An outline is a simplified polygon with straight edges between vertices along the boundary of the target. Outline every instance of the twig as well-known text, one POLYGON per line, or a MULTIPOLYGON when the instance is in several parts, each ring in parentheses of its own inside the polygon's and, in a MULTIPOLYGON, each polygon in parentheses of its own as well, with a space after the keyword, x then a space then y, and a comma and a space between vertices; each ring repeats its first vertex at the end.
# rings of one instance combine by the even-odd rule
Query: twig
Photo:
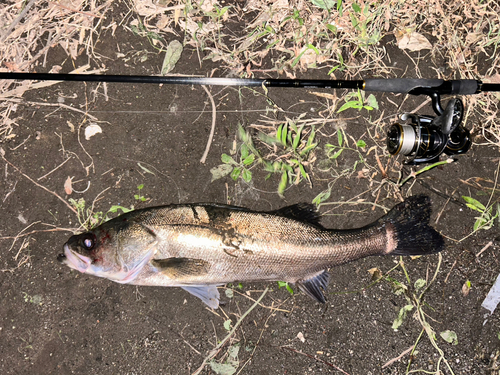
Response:
POLYGON ((76 214, 78 214, 76 210, 65 200, 56 193, 52 191, 40 184, 33 180, 32 178, 25 174, 17 167, 5 158, 3 149, 0 149, 0 155, 4 161, 12 167, 22 175, 33 183, 37 186, 48 192, 56 197, 64 203, 70 210, 76 214))
POLYGON ((225 344, 231 337, 236 331, 239 326, 248 314, 258 305, 270 288, 266 288, 259 298, 241 317, 235 324, 231 331, 228 334, 209 354, 203 361, 202 365, 191 375, 196 375, 200 373, 204 368, 208 361, 214 358, 225 344))
POLYGON ((446 284, 452 271, 454 268, 457 262, 457 260, 455 260, 446 277, 444 281, 445 285, 446 284))
POLYGON ((38 178, 37 181, 38 181, 46 177, 58 169, 62 166, 68 161, 71 159, 71 156, 66 159, 59 165, 44 175, 38 178))
POLYGON ((318 361, 336 369, 336 370, 341 372, 346 375, 348 375, 350 374, 346 372, 337 366, 329 362, 323 360, 319 358, 313 356, 309 354, 303 352, 299 350, 294 349, 286 346, 282 346, 279 348, 286 349, 287 349, 298 354, 300 354, 310 358, 318 361))
POLYGON ((10 25, 0 39, 0 43, 1 43, 9 36, 12 31, 16 26, 26 15, 35 2, 35 0, 31 0, 24 8, 18 16, 10 25))
POLYGON ((23 235, 19 234, 16 236, 6 236, 0 237, 0 240, 15 239, 28 236, 33 234, 46 232, 50 232, 63 231, 75 233, 78 229, 79 228, 66 228, 54 227, 56 228, 40 230, 35 230, 27 233, 21 234, 23 235))
POLYGON ((383 368, 387 367, 391 365, 395 362, 402 358, 403 357, 414 349, 415 345, 413 345, 401 353, 399 356, 392 359, 385 363, 382 367, 383 368))
POLYGON ((205 85, 201 85, 206 92, 211 102, 212 108, 212 125, 209 137, 207 143, 205 151, 200 161, 201 163, 205 163, 208 155, 213 138, 215 130, 216 120, 216 106, 213 97, 208 90, 205 85))
POLYGON ((478 254, 476 254, 476 258, 477 258, 493 244, 493 241, 488 242, 483 248, 482 248, 478 254))
MULTIPOLYGON (((263 304, 260 304, 261 307, 275 311, 286 312, 284 313, 288 313, 292 312, 290 310, 286 310, 273 307, 274 306, 267 306, 263 304)), ((232 289, 233 291, 234 292, 235 292, 254 302, 256 301, 256 300, 247 295, 236 290, 232 289)), ((282 305, 282 303, 281 302, 278 306, 282 305)), ((229 289, 231 288, 226 288, 229 289)))

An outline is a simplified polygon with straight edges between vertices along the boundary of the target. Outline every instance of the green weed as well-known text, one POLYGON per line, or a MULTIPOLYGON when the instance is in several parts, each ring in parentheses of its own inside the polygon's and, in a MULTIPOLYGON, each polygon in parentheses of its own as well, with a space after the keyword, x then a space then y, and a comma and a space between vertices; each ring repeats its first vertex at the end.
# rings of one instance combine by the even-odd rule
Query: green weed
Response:
POLYGON ((294 290, 292 288, 289 284, 288 282, 281 281, 277 281, 279 289, 282 289, 280 288, 285 287, 290 294, 292 295, 294 294, 294 290))
MULTIPOLYGON (((77 200, 70 198, 69 203, 76 209, 77 213, 77 217, 80 225, 83 229, 88 231, 111 219, 110 214, 122 213, 126 213, 135 209, 133 205, 129 208, 118 205, 113 205, 109 208, 107 212, 100 211, 94 212, 94 208, 93 205, 89 207, 86 206, 86 202, 84 198, 81 198, 77 200)), ((138 186, 139 194, 134 195, 134 198, 142 202, 146 200, 140 193, 140 190, 145 186, 142 184, 138 186)))
POLYGON ((140 202, 144 202, 148 199, 143 196, 142 197, 141 191, 144 187, 144 184, 141 184, 137 186, 138 192, 138 194, 136 194, 135 193, 134 198, 140 202))
MULTIPOLYGON (((337 132, 337 145, 331 144, 329 143, 325 145, 325 152, 328 159, 323 161, 323 165, 327 164, 329 166, 324 170, 328 170, 332 169, 331 164, 336 163, 336 171, 337 177, 350 174, 354 172, 359 164, 365 164, 365 159, 360 151, 366 147, 366 143, 363 139, 356 142, 355 148, 350 146, 343 130, 339 129, 337 132), (338 159, 344 152, 355 152, 358 156, 358 160, 356 160, 352 166, 339 172, 338 169, 338 159)), ((313 199, 312 203, 319 205, 330 198, 332 186, 330 183, 328 188, 320 193, 313 199)))
MULTIPOLYGON (((416 355, 416 349, 422 335, 425 332, 432 345, 439 354, 436 367, 436 371, 432 372, 421 370, 410 370, 412 361, 410 360, 408 364, 406 374, 410 373, 423 371, 427 373, 437 375, 443 373, 440 369, 441 363, 445 364, 449 372, 454 375, 453 371, 443 352, 439 347, 435 331, 427 320, 428 315, 424 310, 424 306, 432 309, 425 301, 423 297, 435 280, 440 269, 443 255, 439 254, 439 260, 432 279, 428 282, 423 279, 418 279, 411 288, 411 281, 401 257, 399 264, 405 275, 407 284, 399 282, 392 278, 386 276, 386 279, 392 284, 395 295, 401 295, 405 297, 406 303, 400 310, 391 327, 396 330, 400 327, 410 311, 415 311, 414 316, 422 327, 422 331, 415 343, 410 356, 416 355)), ((440 333, 441 338, 445 341, 454 345, 458 343, 457 334, 453 331, 447 330, 440 333)))
MULTIPOLYGON (((252 175, 251 169, 255 162, 262 161, 257 150, 254 146, 251 137, 239 123, 238 126, 238 132, 239 138, 242 142, 239 148, 239 158, 235 158, 225 153, 221 155, 221 160, 223 164, 211 169, 212 181, 216 180, 225 176, 230 175, 233 180, 236 181, 241 177, 247 183, 251 181, 252 175)), ((233 154, 237 154, 235 150, 233 154)))
POLYGON ((312 154, 317 145, 315 138, 316 133, 313 126, 306 130, 305 125, 297 126, 295 121, 288 119, 283 123, 279 125, 275 135, 260 133, 259 139, 274 151, 265 157, 261 156, 261 152, 256 148, 250 135, 242 126, 238 124, 238 137, 241 142, 239 146, 239 157, 226 154, 221 155, 222 164, 211 169, 212 181, 230 175, 233 180, 237 181, 241 177, 245 182, 250 182, 252 178, 251 168, 262 163, 264 170, 268 172, 267 179, 273 174, 277 174, 281 176, 277 191, 281 197, 285 190, 290 184, 299 184, 303 179, 312 184, 307 168, 312 162, 312 154))
POLYGON ((351 92, 344 96, 345 104, 338 109, 337 113, 344 111, 351 108, 360 110, 363 109, 370 111, 374 109, 379 109, 378 103, 376 98, 372 93, 365 99, 365 92, 358 89, 358 92, 351 92))
POLYGON ((473 230, 475 232, 481 229, 487 230, 491 228, 494 224, 495 219, 499 218, 500 210, 500 203, 493 204, 488 207, 484 206, 481 202, 471 197, 467 196, 461 196, 466 202, 467 207, 471 209, 480 213, 480 216, 476 217, 476 221, 474 225, 473 230))
POLYGON ((273 173, 281 174, 281 179, 278 188, 278 193, 281 197, 288 185, 294 184, 298 184, 303 180, 307 180, 311 186, 311 180, 307 168, 312 162, 314 149, 319 145, 315 140, 316 133, 314 126, 306 130, 304 124, 297 127, 297 122, 291 119, 287 118, 285 122, 279 125, 274 136, 263 133, 259 133, 260 140, 269 145, 275 147, 274 157, 274 161, 264 160, 264 169, 270 174, 265 178, 269 178, 273 173))

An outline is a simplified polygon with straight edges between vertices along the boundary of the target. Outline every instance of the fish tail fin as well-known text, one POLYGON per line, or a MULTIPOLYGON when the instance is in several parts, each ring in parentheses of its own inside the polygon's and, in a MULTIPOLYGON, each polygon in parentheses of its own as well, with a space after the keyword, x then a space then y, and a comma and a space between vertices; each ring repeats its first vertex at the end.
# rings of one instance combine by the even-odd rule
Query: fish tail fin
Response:
POLYGON ((395 206, 388 214, 381 218, 378 222, 386 227, 388 236, 388 241, 387 248, 383 255, 401 255, 410 256, 425 255, 437 253, 443 250, 445 246, 444 240, 441 234, 436 231, 429 223, 431 214, 431 201, 428 196, 420 195, 410 197, 403 202, 395 206))

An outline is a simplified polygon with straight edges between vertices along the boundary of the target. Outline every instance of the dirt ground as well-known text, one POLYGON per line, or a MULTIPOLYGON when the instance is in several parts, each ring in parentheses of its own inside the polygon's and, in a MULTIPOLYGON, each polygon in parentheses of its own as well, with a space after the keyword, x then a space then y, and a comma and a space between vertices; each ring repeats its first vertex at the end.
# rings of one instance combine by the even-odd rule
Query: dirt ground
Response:
MULTIPOLYGON (((181 288, 135 287, 77 273, 56 261, 64 243, 79 226, 78 217, 63 201, 82 198, 93 212, 107 212, 112 205, 137 208, 172 203, 213 202, 240 205, 256 210, 269 210, 300 202, 310 202, 332 182, 333 176, 311 170, 312 188, 305 182, 287 189, 282 199, 276 192, 279 176, 265 179, 266 173, 256 166, 250 183, 228 177, 212 181, 211 169, 221 164, 221 154, 229 152, 236 138, 238 122, 247 128, 266 115, 277 120, 304 114, 310 119, 326 108, 326 100, 312 92, 332 93, 328 90, 270 89, 269 96, 284 112, 272 113, 265 97, 248 88, 208 87, 217 105, 216 131, 206 163, 200 163, 211 127, 212 112, 209 98, 202 87, 135 84, 64 83, 27 93, 17 107, 16 137, 4 142, 0 186, 1 209, 0 296, 0 374, 193 374, 216 345, 229 333, 224 324, 228 319, 234 325, 266 288, 270 288, 259 306, 252 310, 212 362, 201 373, 284 374, 346 373, 351 374, 403 374, 408 370, 462 374, 500 374, 500 310, 491 315, 480 305, 500 271, 498 251, 498 224, 462 239, 471 233, 477 213, 466 207, 461 196, 470 196, 487 204, 500 160, 497 147, 474 145, 467 154, 456 157, 456 162, 431 169, 405 184, 399 191, 401 197, 422 193, 431 196, 433 203, 433 224, 447 239, 447 249, 440 255, 404 260, 406 276, 396 257, 368 258, 333 269, 326 306, 316 303, 300 292, 291 295, 275 283, 230 285, 220 290, 224 305, 214 312, 181 288), (425 294, 424 316, 436 334, 432 342, 417 319, 415 306, 397 330, 391 328, 401 309, 411 302, 395 291, 396 280, 414 292, 417 279, 431 281, 439 264, 437 277, 425 294), (376 268, 383 274, 394 268, 387 277, 374 284, 369 270, 376 268), (84 131, 91 124, 99 125, 103 131, 85 140, 84 131), (448 330, 456 333, 457 343, 447 343, 439 334, 448 330), (72 177, 73 194, 66 194, 64 184, 68 177, 72 177), (133 195, 146 197, 144 203, 133 195), (229 365, 221 370, 216 363, 229 365), (408 351, 417 342, 416 350, 408 351)), ((335 143, 339 125, 355 140, 363 139, 368 146, 361 152, 366 161, 351 175, 335 179, 328 202, 344 202, 361 198, 390 208, 398 202, 396 189, 387 184, 375 195, 372 188, 384 180, 376 159, 378 154, 391 182, 398 180, 400 170, 406 177, 411 167, 402 167, 402 157, 389 159, 382 150, 385 127, 369 134, 370 120, 383 116, 386 127, 397 113, 414 110, 426 98, 410 98, 389 94, 378 94, 379 110, 368 113, 350 110, 337 115, 339 121, 326 123, 319 134, 318 160, 325 157, 320 150, 327 143, 335 143)), ((158 74, 163 60, 147 40, 119 28, 103 32, 94 52, 105 56, 107 74, 158 74), (118 51, 131 59, 116 58, 118 51)), ((382 215, 384 211, 371 205, 334 205, 322 205, 323 225, 329 228, 355 228, 370 223, 382 215)), ((173 73, 224 76, 216 64, 205 61, 200 65, 197 52, 186 48, 173 73)), ((47 66, 60 65, 65 73, 90 61, 84 53, 74 62, 60 48, 49 51, 47 66)), ((392 61, 410 78, 414 72, 410 59, 396 50, 393 39, 384 39, 392 61)), ((346 152, 334 164, 335 169, 350 169, 358 158, 357 152, 346 152)), ((420 74, 430 78, 440 61, 420 60, 420 74)), ((306 75, 301 78, 325 78, 328 67, 306 75)), ((433 114, 429 104, 419 112, 433 114)), ((467 125, 470 129, 476 120, 471 115, 467 125)))

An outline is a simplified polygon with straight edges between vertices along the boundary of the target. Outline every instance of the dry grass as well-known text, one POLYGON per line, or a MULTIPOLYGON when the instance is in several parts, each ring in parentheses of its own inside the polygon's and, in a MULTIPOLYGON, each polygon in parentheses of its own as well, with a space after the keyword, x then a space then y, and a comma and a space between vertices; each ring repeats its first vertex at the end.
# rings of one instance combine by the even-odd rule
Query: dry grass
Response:
MULTIPOLYGON (((113 20, 104 18, 114 0, 91 0, 32 1, 11 0, 0 6, 0 49, 1 71, 58 71, 58 66, 46 67, 47 52, 56 46, 62 47, 71 60, 85 53, 90 62, 100 60, 92 49, 103 28, 124 27, 132 31, 142 30, 148 37, 155 48, 161 51, 172 38, 181 38, 185 44, 197 49, 201 65, 205 59, 217 62, 223 71, 216 74, 234 76, 264 76, 273 72, 293 78, 299 73, 304 76, 308 70, 320 69, 327 78, 397 77, 410 76, 403 68, 393 64, 385 46, 392 45, 412 59, 418 76, 421 67, 435 69, 435 76, 447 79, 469 78, 482 79, 487 82, 500 82, 500 77, 497 72, 500 61, 497 51, 500 40, 500 5, 497 1, 461 0, 452 2, 441 0, 426 1, 420 0, 406 1, 384 0, 373 3, 367 1, 299 0, 228 2, 208 0, 202 2, 157 0, 115 0, 128 6, 130 10, 125 20, 113 20), (314 4, 325 4, 332 9, 323 9, 314 4), (404 47, 404 41, 414 41, 404 47), (408 54, 410 49, 419 53, 408 54)), ((495 123, 498 116, 498 95, 469 96, 467 119, 474 115, 479 118, 480 125, 474 125, 473 131, 484 136, 485 143, 500 145, 500 127, 495 123)), ((16 103, 2 100, 0 107, 0 136, 4 139, 12 136, 16 124, 16 103)), ((0 80, 0 97, 20 97, 27 90, 33 87, 31 82, 16 83, 0 80)))

